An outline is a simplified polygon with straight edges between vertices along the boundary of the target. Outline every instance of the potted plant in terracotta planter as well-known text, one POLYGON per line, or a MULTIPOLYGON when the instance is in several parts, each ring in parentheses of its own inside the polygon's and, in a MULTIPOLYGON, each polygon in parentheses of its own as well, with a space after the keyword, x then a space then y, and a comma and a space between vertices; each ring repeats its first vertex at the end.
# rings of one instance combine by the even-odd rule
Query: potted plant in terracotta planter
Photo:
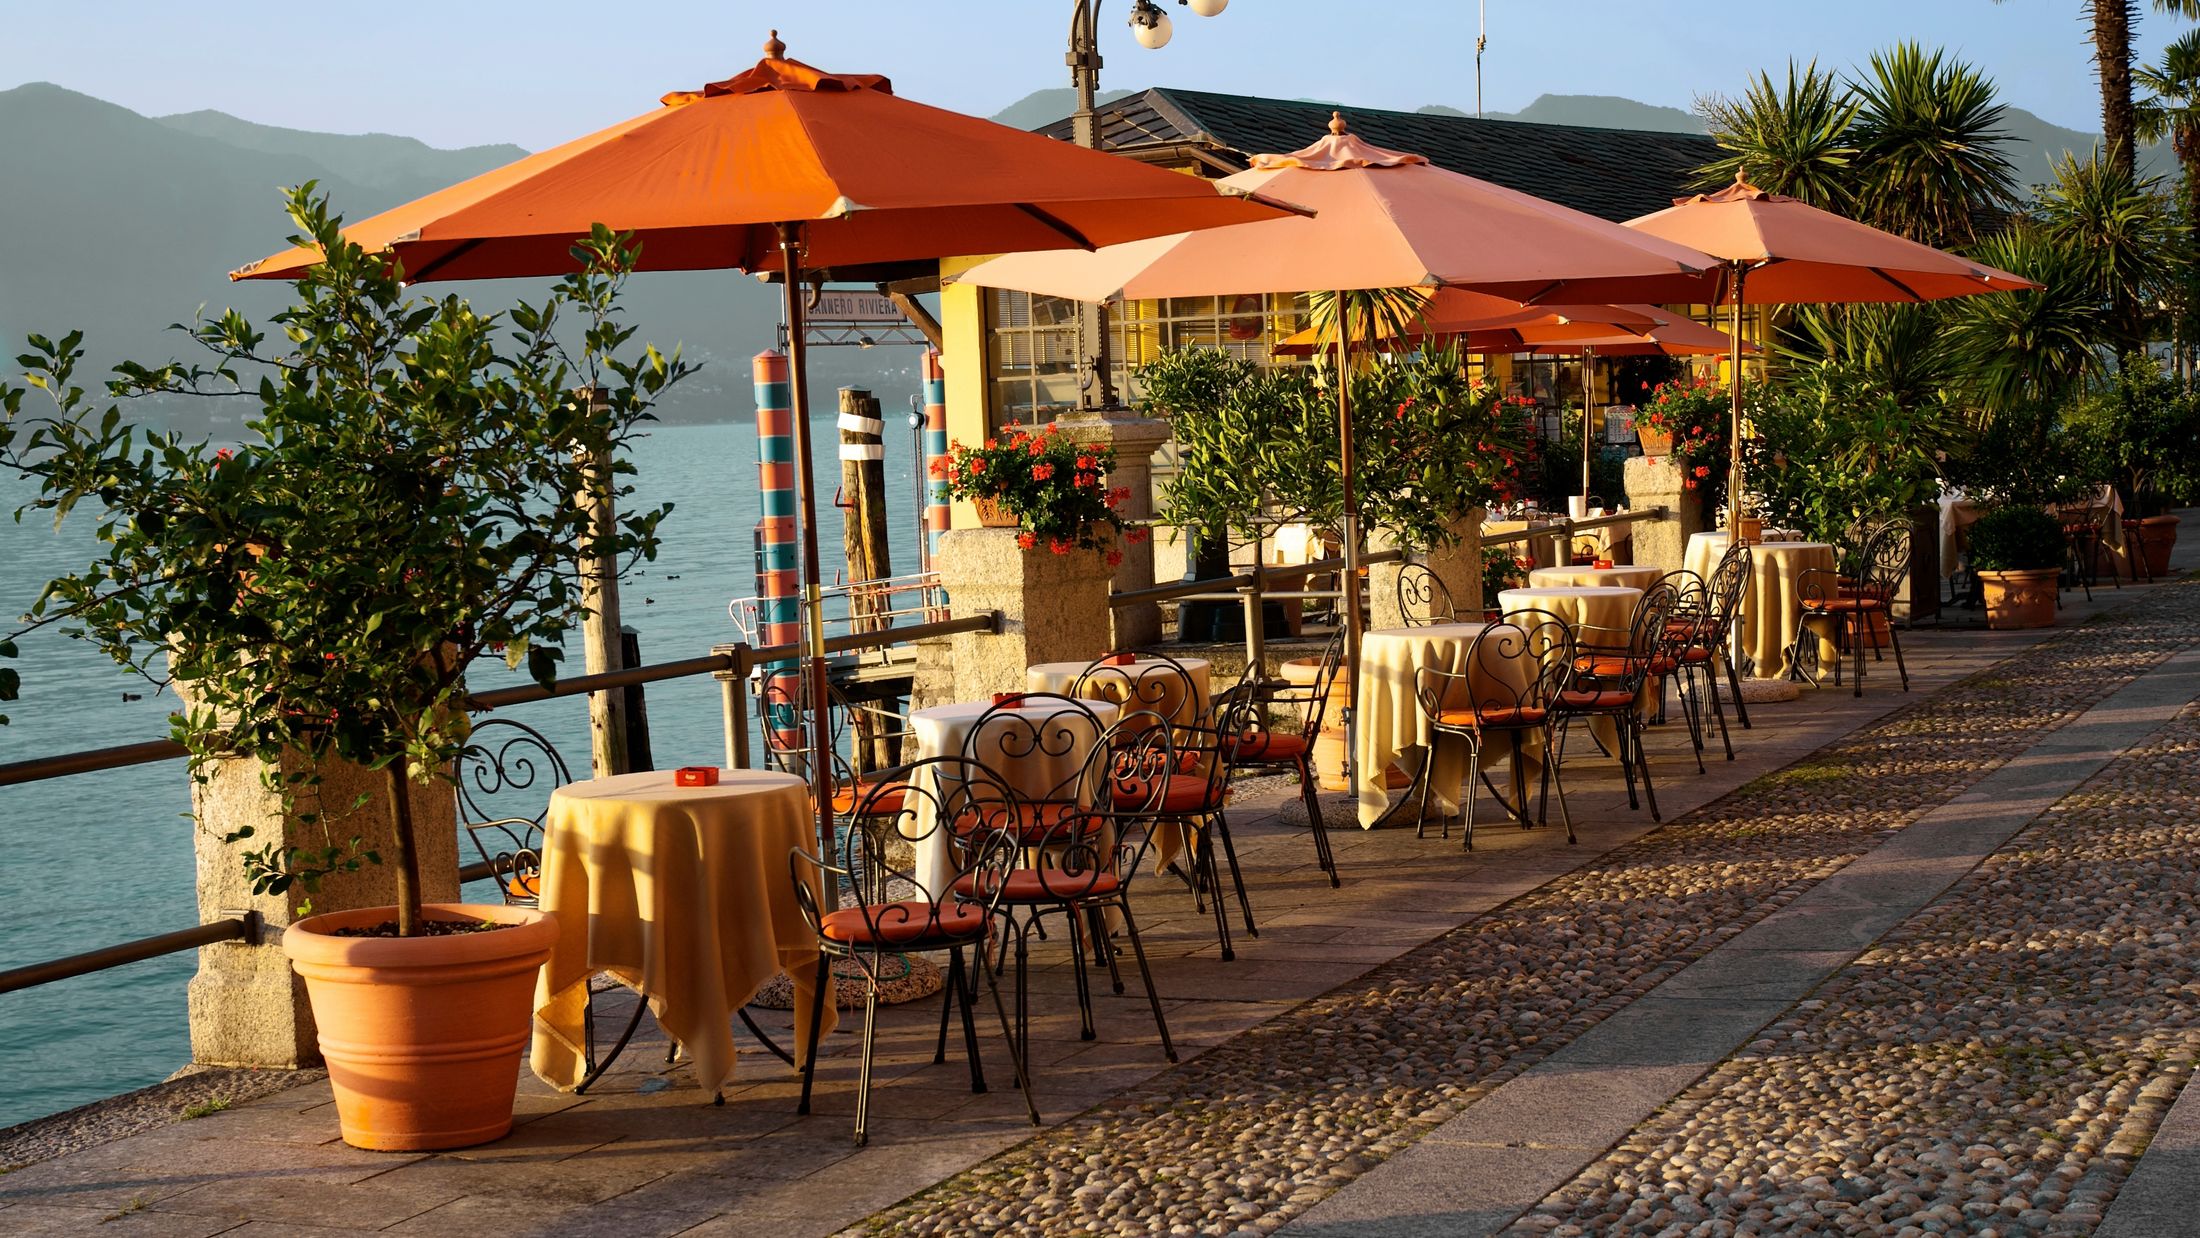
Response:
POLYGON ((2124 508, 2125 540, 2132 553, 2145 553, 2147 575, 2157 578, 2167 573, 2181 520, 2170 509, 2200 494, 2200 395, 2163 370, 2161 363, 2141 352, 2126 357, 2112 377, 2096 392, 2070 412, 2071 429, 2090 438, 2094 450, 2104 456, 2124 508))
POLYGON ((1699 491, 1707 510, 1716 510, 1722 503, 1729 466, 1728 447, 1731 410, 1727 388, 1706 375, 1672 380, 1659 385, 1635 415, 1636 434, 1646 457, 1669 457, 1682 476, 1685 489, 1699 491))
MULTIPOLYGON (((1012 424, 977 448, 952 443, 949 454, 933 461, 934 475, 946 481, 950 496, 973 500, 986 527, 1018 527, 1018 543, 1028 550, 1044 545, 1052 554, 1065 555, 1074 550, 1104 551, 1111 567, 1122 561, 1112 539, 1124 529, 1116 511, 1129 492, 1105 484, 1116 459, 1112 447, 1096 443, 1079 443, 1053 423, 1032 429, 1012 424)), ((1130 529, 1124 536, 1135 542, 1147 536, 1143 529, 1130 529)))
POLYGON ((465 673, 491 652, 551 683, 565 637, 580 624, 583 562, 653 555, 663 509, 628 514, 603 529, 581 495, 629 493, 618 458, 657 394, 687 371, 678 358, 620 356, 633 332, 617 320, 617 289, 632 260, 624 242, 601 229, 575 249, 585 269, 558 284, 543 303, 485 316, 455 297, 434 303, 408 299, 397 270, 345 240, 324 202, 302 189, 289 203, 301 244, 320 247, 327 260, 295 283, 296 302, 265 335, 234 311, 188 328, 210 365, 117 366, 112 395, 228 397, 252 406, 246 444, 216 452, 177 433, 135 428, 75 385, 80 337, 32 338, 26 387, 0 384, 0 460, 38 482, 30 507, 62 517, 81 502, 102 507, 103 553, 85 570, 52 582, 32 615, 34 624, 66 620, 118 661, 186 698, 172 725, 200 778, 235 757, 257 762, 265 788, 322 831, 321 846, 266 842, 200 821, 239 849, 256 893, 296 898, 331 875, 386 861, 394 868, 395 905, 326 912, 289 925, 283 944, 308 987, 347 1142, 367 1148, 418 1149, 481 1143, 508 1131, 520 1052, 529 1035, 534 976, 555 928, 542 912, 499 905, 424 904, 412 809, 414 788, 448 781, 469 734, 465 673), (321 768, 376 770, 381 792, 348 805, 319 801, 321 768), (25 404, 41 388, 55 408, 35 418, 25 404), (359 836, 387 838, 389 856, 359 836))
POLYGON ((2037 507, 2009 506, 1986 513, 1968 530, 1970 562, 1980 582, 1989 628, 2000 630, 2046 627, 2054 623, 2066 543, 2059 520, 2037 507))

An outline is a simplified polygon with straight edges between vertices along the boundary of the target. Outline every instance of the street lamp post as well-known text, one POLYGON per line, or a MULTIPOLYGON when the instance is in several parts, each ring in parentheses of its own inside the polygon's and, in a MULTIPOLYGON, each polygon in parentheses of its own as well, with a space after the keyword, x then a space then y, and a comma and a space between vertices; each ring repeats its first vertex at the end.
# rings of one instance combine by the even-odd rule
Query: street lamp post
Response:
MULTIPOLYGON (((1095 110, 1099 71, 1104 61, 1098 49, 1097 19, 1103 0, 1074 0, 1066 64, 1071 68, 1077 106, 1072 118, 1073 143, 1096 151, 1101 147, 1095 110)), ((1090 341, 1088 358, 1093 377, 1084 386, 1083 402, 1086 408, 1115 408, 1119 400, 1113 382, 1106 304, 1095 302, 1081 305, 1079 316, 1080 343, 1090 341)), ((1152 51, 1167 45, 1173 33, 1173 24, 1164 9, 1151 0, 1133 0, 1128 23, 1140 45, 1152 51)), ((1229 0, 1176 0, 1204 18, 1218 15, 1226 8, 1229 0)))

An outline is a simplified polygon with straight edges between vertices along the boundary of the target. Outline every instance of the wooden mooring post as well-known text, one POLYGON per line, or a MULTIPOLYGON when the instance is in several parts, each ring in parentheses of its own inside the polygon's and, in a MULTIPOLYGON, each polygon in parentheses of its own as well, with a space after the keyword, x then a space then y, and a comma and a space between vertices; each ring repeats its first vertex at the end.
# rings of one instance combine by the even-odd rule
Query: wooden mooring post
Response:
MULTIPOLYGON (((850 387, 839 390, 839 422, 845 557, 849 583, 884 580, 892 575, 884 475, 881 405, 867 390, 850 387)), ((894 765, 898 760, 869 710, 857 709, 852 720, 858 770, 869 770, 894 765)), ((853 587, 848 593, 852 631, 874 631, 889 625, 885 614, 892 609, 891 597, 853 587)))

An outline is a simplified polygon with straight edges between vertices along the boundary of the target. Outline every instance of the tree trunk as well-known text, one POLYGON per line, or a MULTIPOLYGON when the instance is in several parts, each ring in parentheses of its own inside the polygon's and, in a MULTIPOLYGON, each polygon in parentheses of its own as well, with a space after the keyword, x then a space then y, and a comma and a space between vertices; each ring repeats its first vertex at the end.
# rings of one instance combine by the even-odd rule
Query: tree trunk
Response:
POLYGON ((418 936, 422 903, 411 806, 407 759, 401 756, 386 767, 390 788, 393 823, 394 874, 396 890, 398 935, 404 937, 418 936))
POLYGON ((2200 343, 2200 126, 2183 126, 2174 133, 2173 144, 2180 164, 2185 223, 2190 231, 2186 234, 2187 256, 2178 321, 2177 361, 2185 367, 2188 379, 2192 352, 2200 343))
POLYGON ((2109 162, 2128 176, 2135 170, 2134 123, 2131 58, 2131 28, 2132 6, 2130 0, 2088 0, 2092 15, 2093 37, 2102 102, 2104 141, 2109 162))

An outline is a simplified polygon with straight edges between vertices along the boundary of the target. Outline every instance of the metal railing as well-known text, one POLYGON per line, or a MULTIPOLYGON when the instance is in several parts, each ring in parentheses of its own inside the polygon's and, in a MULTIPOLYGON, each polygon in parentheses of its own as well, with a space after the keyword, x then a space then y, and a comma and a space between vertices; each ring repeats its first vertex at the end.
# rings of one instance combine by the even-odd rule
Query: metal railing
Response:
MULTIPOLYGON (((754 646, 738 643, 717 648, 710 656, 563 679, 549 686, 531 684, 471 694, 467 706, 477 711, 707 674, 719 678, 726 686, 729 764, 747 766, 745 682, 756 669, 800 657, 801 645, 754 646), (738 760, 732 737, 736 715, 742 720, 738 760)), ((115 944, 97 950, 0 971, 0 995, 231 940, 259 941, 261 929, 259 913, 247 911, 200 925, 115 944)), ((30 759, 0 765, 0 787, 185 758, 188 750, 173 740, 161 740, 30 759)), ((1000 611, 831 637, 824 643, 828 654, 885 646, 965 632, 1002 633, 1006 624, 1000 611)), ((459 868, 460 883, 496 876, 492 861, 478 861, 459 868)))
MULTIPOLYGON (((937 572, 920 572, 907 575, 831 585, 821 589, 821 601, 829 609, 843 612, 826 616, 828 630, 836 626, 847 632, 874 631, 893 628, 899 620, 916 619, 922 622, 936 622, 946 617, 946 600, 937 572)), ((753 643, 760 635, 762 625, 761 610, 767 599, 759 595, 730 600, 728 614, 745 643, 753 643)))

